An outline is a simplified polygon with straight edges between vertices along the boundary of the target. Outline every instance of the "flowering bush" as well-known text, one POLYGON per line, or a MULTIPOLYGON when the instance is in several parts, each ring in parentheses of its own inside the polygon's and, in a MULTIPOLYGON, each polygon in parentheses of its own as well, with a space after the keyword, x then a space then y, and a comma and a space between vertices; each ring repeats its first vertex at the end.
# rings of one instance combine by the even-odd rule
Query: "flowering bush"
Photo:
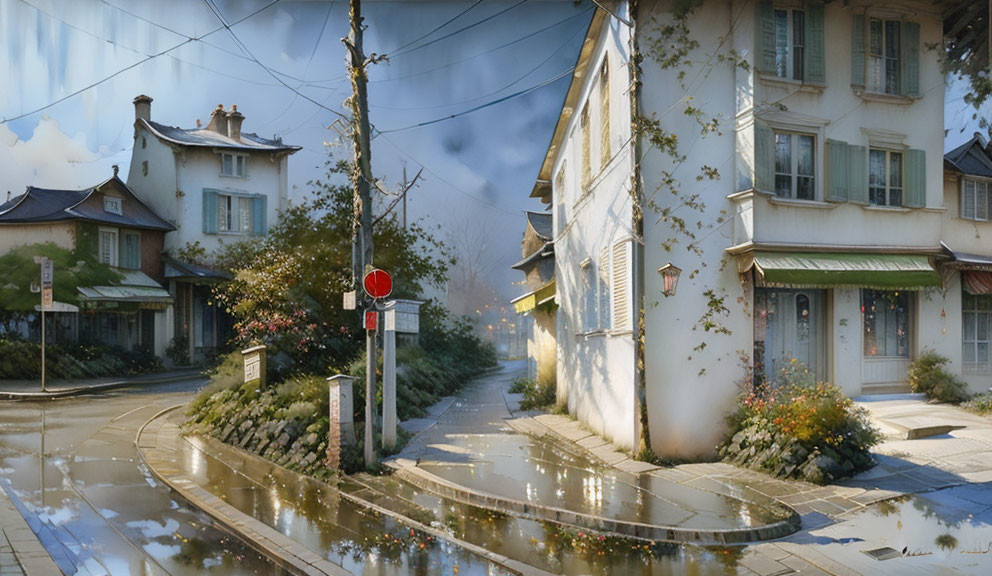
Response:
POLYGON ((968 398, 966 384, 955 375, 945 370, 943 366, 949 363, 950 359, 931 350, 927 350, 911 363, 908 372, 908 384, 914 392, 925 394, 928 399, 940 402, 960 403, 968 398))
POLYGON ((961 404, 961 407, 971 412, 981 415, 986 415, 992 413, 992 388, 989 391, 975 396, 969 400, 961 404))
POLYGON ((782 370, 779 378, 766 386, 748 391, 739 398, 736 412, 730 416, 730 432, 727 439, 719 448, 720 456, 732 463, 768 472, 775 476, 799 478, 816 483, 824 483, 854 474, 874 465, 868 450, 880 440, 880 434, 871 426, 865 410, 858 407, 835 386, 825 382, 814 382, 807 368, 793 358, 782 370))

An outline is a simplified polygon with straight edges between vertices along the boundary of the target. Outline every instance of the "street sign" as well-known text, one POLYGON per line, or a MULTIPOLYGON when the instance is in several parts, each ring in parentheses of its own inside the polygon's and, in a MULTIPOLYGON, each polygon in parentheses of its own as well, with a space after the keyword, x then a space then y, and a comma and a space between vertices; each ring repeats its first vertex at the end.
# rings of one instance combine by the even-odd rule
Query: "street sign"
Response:
POLYGON ((392 279, 389 273, 385 271, 377 269, 373 269, 366 274, 363 280, 363 284, 365 291, 370 297, 378 299, 388 297, 392 290, 392 279))
POLYGON ((43 286, 42 291, 42 309, 45 311, 52 311, 53 307, 53 290, 50 284, 43 286))
POLYGON ((41 264, 41 274, 42 284, 49 287, 53 283, 54 269, 54 263, 51 259, 44 258, 41 264))
POLYGON ((365 311, 365 319, 364 326, 367 331, 378 331, 378 312, 374 311, 365 311))

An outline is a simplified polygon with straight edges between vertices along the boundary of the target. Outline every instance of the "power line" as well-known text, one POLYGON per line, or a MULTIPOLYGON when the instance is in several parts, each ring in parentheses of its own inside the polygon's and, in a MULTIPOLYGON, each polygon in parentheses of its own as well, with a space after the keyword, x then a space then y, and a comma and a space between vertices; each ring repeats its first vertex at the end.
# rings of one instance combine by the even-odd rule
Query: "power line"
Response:
POLYGON ((338 111, 328 107, 314 99, 304 94, 284 81, 272 70, 256 58, 254 55, 240 39, 223 17, 218 8, 216 8, 211 0, 203 0, 228 32, 241 51, 277 81, 285 87, 304 99, 319 107, 335 114, 344 119, 351 120, 346 116, 338 111))
POLYGON ((529 1, 530 0, 521 0, 509 7, 471 24, 455 31, 404 51, 395 52, 389 56, 393 57, 408 54, 454 36, 482 24, 499 16, 529 1))
MULTIPOLYGON (((195 38, 188 38, 185 40, 167 49, 149 56, 115 72, 85 87, 47 104, 31 111, 13 117, 0 119, 0 125, 32 115, 45 110, 80 94, 114 78, 119 75, 142 64, 179 48, 196 40, 195 38)), ((235 25, 248 19, 274 5, 281 0, 270 0, 272 1, 257 10, 231 24, 235 25)), ((207 33, 203 37, 209 36, 223 28, 217 28, 212 31, 207 33)))
POLYGON ((372 107, 389 110, 429 110, 467 104, 491 97, 504 91, 514 86, 535 72, 546 64, 567 46, 571 43, 574 38, 581 32, 585 30, 584 26, 576 29, 562 44, 539 63, 521 75, 511 82, 494 91, 464 101, 425 107, 390 107, 375 105, 371 105, 372 107))
POLYGON ((397 48, 387 52, 387 54, 396 53, 429 36, 440 30, 449 24, 453 22, 480 4, 483 0, 477 0, 476 2, 450 19, 426 33, 408 42, 397 48))
POLYGON ((482 56, 487 55, 514 45, 531 38, 542 34, 565 23, 590 13, 593 9, 589 9, 585 11, 571 16, 503 44, 456 61, 440 66, 426 70, 392 78, 388 78, 379 80, 370 80, 371 83, 378 84, 402 80, 426 74, 454 66, 482 56))
POLYGON ((464 111, 412 125, 398 128, 383 130, 376 130, 380 134, 388 134, 423 127, 469 114, 495 105, 513 99, 526 95, 551 84, 571 74, 576 69, 572 66, 557 75, 542 82, 536 85, 514 93, 480 105, 476 106, 464 111))
POLYGON ((398 152, 420 166, 425 171, 439 180, 455 191, 460 193, 501 213, 515 217, 520 215, 520 213, 505 209, 493 203, 468 192, 453 184, 415 158, 405 151, 400 148, 386 135, 382 135, 384 140, 398 152))

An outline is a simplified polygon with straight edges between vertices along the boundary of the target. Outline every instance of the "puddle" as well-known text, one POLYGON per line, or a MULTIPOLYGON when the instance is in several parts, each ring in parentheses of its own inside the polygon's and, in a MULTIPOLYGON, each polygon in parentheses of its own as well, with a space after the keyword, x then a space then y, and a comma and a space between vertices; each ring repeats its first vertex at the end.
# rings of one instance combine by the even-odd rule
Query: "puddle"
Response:
POLYGON ((423 455, 419 467, 445 479, 479 491, 542 505, 631 522, 700 529, 725 529, 746 528, 768 524, 781 520, 783 516, 743 501, 668 481, 645 474, 636 476, 605 466, 565 449, 554 441, 515 434, 492 434, 488 435, 447 435, 447 441, 457 446, 457 451, 433 444, 423 455))

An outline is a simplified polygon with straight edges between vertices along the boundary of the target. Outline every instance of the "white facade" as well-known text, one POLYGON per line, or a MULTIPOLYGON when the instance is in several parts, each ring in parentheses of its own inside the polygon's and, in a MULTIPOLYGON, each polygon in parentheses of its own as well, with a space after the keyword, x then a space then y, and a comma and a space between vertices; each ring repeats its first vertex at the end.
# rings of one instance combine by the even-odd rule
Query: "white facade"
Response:
MULTIPOLYGON (((775 368, 782 352, 814 365, 819 378, 837 383, 849 395, 904 390, 909 361, 928 348, 952 358, 951 370, 961 373, 961 277, 952 273, 940 274, 941 241, 950 238, 954 250, 982 254, 973 225, 952 216, 958 198, 945 195, 943 160, 944 79, 938 60, 943 25, 939 13, 928 2, 892 2, 879 9, 864 2, 837 3, 706 0, 688 19, 690 37, 699 44, 685 56, 685 67, 665 69, 647 53, 658 30, 645 15, 670 23, 672 3, 644 4, 634 16, 622 2, 617 12, 634 23, 641 53, 639 112, 678 138, 678 161, 641 137, 639 164, 631 159, 630 27, 600 10, 594 19, 534 195, 554 204, 559 312, 559 388, 566 391, 569 411, 623 448, 639 447, 637 336, 638 280, 643 273, 644 394, 652 450, 664 457, 694 457, 712 454, 725 433, 723 422, 756 358, 775 368), (936 287, 912 283, 900 290, 874 292, 881 285, 770 285, 753 265, 754 257, 763 253, 837 255, 841 258, 907 258, 927 266, 936 287), (612 255, 617 242, 627 242, 619 279, 614 261, 610 264, 608 321, 589 322, 587 296, 594 293, 600 311, 602 288, 589 290, 587 279, 596 278, 604 248, 612 255), (598 153, 600 92, 595 89, 603 56, 611 60, 609 96, 612 162, 603 164, 598 153), (801 25, 806 32, 804 68, 794 68, 799 48, 769 46, 780 26, 791 35, 801 25), (591 112, 591 185, 582 188, 582 109, 591 112), (638 176, 645 207, 643 239, 635 238, 630 187, 638 176), (659 268, 670 262, 683 270, 676 294, 665 298, 659 268), (684 112, 688 104, 702 111, 702 121, 717 120, 716 128, 703 135, 701 123, 684 112), (631 300, 622 326, 616 320, 618 291, 631 300), (694 237, 672 231, 680 218, 694 237), (681 200, 672 194, 665 175, 675 178, 681 200), (685 198, 696 198, 703 208, 685 206, 685 198)), ((965 375, 974 391, 992 385, 992 376, 965 375)))
MULTIPOLYGON (((161 216, 176 225, 178 230, 166 236, 166 250, 173 252, 197 241, 210 255, 224 244, 246 239, 254 235, 261 235, 276 221, 279 211, 288 208, 288 157, 299 148, 288 146, 259 146, 255 139, 249 140, 245 134, 233 138, 224 123, 212 121, 206 128, 191 130, 174 129, 163 135, 147 117, 137 116, 135 124, 135 141, 127 184, 161 216), (231 220, 228 226, 207 223, 204 212, 208 204, 204 196, 213 193, 222 199, 231 197, 231 220), (249 213, 260 205, 264 203, 264 218, 249 213), (184 142, 187 133, 191 140, 203 140, 206 144, 184 142), (251 225, 261 220, 261 231, 251 225), (225 167, 225 156, 234 164, 225 167)), ((221 208, 218 215, 211 212, 207 215, 211 221, 223 219, 223 212, 221 208)), ((231 111, 214 110, 214 116, 231 115, 231 111)))

